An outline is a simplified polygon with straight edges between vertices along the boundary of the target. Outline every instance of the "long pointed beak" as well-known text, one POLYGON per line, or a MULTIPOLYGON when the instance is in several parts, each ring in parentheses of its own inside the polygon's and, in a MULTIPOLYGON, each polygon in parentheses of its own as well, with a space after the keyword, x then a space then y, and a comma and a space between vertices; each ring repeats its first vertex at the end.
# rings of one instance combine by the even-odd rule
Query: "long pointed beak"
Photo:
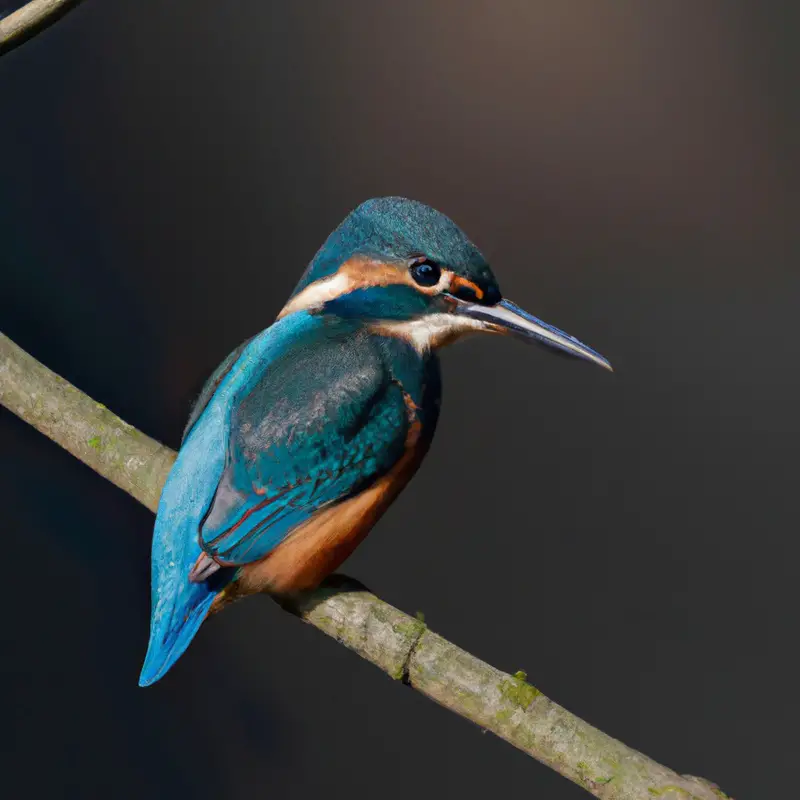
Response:
POLYGON ((601 355, 578 340, 555 327, 535 317, 508 300, 502 300, 495 305, 488 306, 460 301, 455 309, 456 314, 463 315, 482 322, 487 330, 514 335, 528 342, 537 342, 556 349, 572 356, 593 362, 606 369, 613 371, 610 362, 601 355))

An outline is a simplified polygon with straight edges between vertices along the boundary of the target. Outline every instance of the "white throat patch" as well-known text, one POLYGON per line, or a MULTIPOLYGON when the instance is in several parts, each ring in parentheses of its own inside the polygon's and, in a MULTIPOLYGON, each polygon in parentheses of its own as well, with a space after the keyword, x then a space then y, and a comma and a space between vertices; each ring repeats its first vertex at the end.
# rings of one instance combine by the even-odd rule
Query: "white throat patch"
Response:
POLYGON ((396 322, 383 322, 375 325, 371 328, 378 333, 397 337, 406 340, 417 352, 421 354, 453 342, 467 334, 487 330, 486 326, 482 321, 449 313, 437 313, 427 315, 413 320, 396 322))

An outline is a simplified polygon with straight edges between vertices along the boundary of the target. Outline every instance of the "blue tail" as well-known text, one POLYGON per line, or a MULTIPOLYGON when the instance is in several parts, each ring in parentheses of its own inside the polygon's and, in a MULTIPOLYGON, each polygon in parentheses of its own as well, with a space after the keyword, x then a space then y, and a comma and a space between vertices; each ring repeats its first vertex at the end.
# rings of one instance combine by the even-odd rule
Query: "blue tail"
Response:
POLYGON ((188 591, 183 603, 174 607, 165 625, 153 626, 146 656, 139 680, 139 685, 143 687, 151 685, 163 677, 185 651, 198 631, 217 592, 209 589, 205 584, 192 584, 198 589, 194 592, 188 591))
POLYGON ((213 599, 230 580, 232 571, 222 570, 203 583, 192 583, 187 579, 192 567, 202 552, 199 543, 199 527, 215 493, 224 465, 227 437, 226 393, 220 393, 209 404, 184 442, 162 492, 155 524, 152 549, 152 604, 149 646, 139 681, 139 686, 148 686, 162 678, 188 647, 206 616, 213 599))

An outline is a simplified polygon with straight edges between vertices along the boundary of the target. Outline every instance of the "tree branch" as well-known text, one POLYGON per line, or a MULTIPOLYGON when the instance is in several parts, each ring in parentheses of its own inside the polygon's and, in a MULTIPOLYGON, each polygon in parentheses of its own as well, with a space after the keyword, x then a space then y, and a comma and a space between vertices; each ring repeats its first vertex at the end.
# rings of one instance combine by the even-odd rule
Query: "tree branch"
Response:
POLYGON ((20 45, 36 34, 48 27, 81 2, 81 0, 33 0, 1 20, 0 21, 0 56, 20 45))
MULTIPOLYGON (((705 779, 679 775, 598 730, 544 696, 521 672, 513 676, 494 668, 429 630, 422 620, 410 617, 348 579, 331 580, 318 590, 283 603, 284 608, 356 652, 395 679, 400 680, 441 705, 502 738, 604 800, 720 800, 728 796, 705 779)), ((176 453, 133 428, 44 366, 0 333, 0 403, 153 511, 176 453)))

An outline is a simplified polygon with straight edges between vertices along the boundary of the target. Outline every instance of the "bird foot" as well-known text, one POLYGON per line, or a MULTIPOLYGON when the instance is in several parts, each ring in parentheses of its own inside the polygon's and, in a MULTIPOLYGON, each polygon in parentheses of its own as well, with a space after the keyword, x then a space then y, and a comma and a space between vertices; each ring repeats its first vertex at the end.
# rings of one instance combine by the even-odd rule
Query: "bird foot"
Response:
POLYGON ((206 580, 220 570, 221 565, 205 552, 202 552, 189 572, 188 580, 193 583, 200 583, 206 580))

